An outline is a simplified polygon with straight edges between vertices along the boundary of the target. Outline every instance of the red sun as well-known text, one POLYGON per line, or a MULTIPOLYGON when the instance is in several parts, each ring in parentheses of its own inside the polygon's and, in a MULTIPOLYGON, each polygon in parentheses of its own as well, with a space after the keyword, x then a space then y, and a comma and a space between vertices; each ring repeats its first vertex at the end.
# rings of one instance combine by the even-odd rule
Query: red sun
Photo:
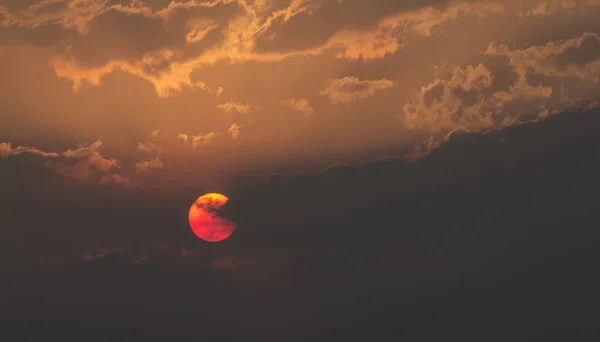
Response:
POLYGON ((213 242, 218 242, 226 239, 232 234, 236 227, 235 223, 218 216, 215 211, 227 203, 228 199, 226 196, 216 193, 209 193, 198 198, 191 206, 189 212, 189 221, 192 231, 200 238, 206 241, 213 242))

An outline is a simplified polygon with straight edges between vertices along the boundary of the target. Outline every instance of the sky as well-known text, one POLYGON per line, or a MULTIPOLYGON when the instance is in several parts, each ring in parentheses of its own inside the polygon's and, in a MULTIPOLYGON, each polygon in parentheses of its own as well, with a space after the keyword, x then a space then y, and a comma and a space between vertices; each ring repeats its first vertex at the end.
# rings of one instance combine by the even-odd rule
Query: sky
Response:
MULTIPOLYGON (((0 268, 11 280, 1 293, 15 322, 35 311, 45 323, 44 309, 74 319, 65 303, 78 303, 80 311, 101 315, 99 307, 132 316, 124 311, 177 312, 194 321, 192 312, 229 327, 290 328, 319 332, 327 315, 333 316, 330 326, 347 326, 353 319, 362 322, 366 330, 392 324, 393 311, 406 323, 407 336, 420 336, 430 323, 453 328, 444 336, 468 336, 488 341, 504 316, 512 318, 496 339, 555 336, 585 341, 593 320, 591 305, 600 301, 591 288, 600 284, 592 269, 599 237, 584 220, 599 219, 594 191, 600 190, 597 176, 600 93, 600 0, 515 0, 455 1, 431 0, 1 0, 0 5, 0 241, 0 268), (186 214, 197 197, 210 192, 221 192, 231 199, 220 212, 239 227, 229 239, 211 245, 194 237, 186 214), (37 303, 33 298, 46 298, 54 304, 37 303), (478 321, 479 331, 463 322, 478 321)), ((111 313, 95 320, 108 323, 111 313)))
POLYGON ((389 153, 416 147, 423 152, 441 143, 449 132, 488 130, 537 119, 571 106, 587 106, 598 90, 598 1, 481 1, 477 2, 415 1, 215 1, 8 1, 0 7, 1 35, 2 157, 11 157, 21 153, 37 154, 41 161, 61 174, 94 183, 183 188, 196 184, 223 189, 244 174, 296 172, 351 161, 382 157, 389 153))

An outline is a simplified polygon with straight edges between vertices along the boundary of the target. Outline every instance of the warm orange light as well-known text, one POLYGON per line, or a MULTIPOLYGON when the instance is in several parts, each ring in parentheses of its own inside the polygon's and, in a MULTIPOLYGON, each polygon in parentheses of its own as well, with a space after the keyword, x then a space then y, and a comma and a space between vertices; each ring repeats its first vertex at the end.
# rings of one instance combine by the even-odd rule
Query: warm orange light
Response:
POLYGON ((228 199, 226 196, 216 193, 209 193, 198 198, 191 207, 189 211, 189 222, 193 232, 200 238, 206 241, 213 242, 218 242, 226 239, 232 234, 236 227, 235 223, 218 216, 215 211, 227 203, 228 199))

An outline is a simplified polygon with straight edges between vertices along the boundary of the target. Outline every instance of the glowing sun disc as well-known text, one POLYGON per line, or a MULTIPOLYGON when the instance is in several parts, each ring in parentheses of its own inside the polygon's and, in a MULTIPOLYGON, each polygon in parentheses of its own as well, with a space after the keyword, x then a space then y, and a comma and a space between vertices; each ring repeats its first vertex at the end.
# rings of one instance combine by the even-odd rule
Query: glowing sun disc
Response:
POLYGON ((220 217, 216 214, 216 210, 220 208, 228 202, 228 198, 224 195, 217 193, 210 193, 199 197, 190 208, 188 217, 191 229, 198 237, 206 241, 213 242, 217 242, 225 240, 232 234, 236 227, 235 223, 220 217))

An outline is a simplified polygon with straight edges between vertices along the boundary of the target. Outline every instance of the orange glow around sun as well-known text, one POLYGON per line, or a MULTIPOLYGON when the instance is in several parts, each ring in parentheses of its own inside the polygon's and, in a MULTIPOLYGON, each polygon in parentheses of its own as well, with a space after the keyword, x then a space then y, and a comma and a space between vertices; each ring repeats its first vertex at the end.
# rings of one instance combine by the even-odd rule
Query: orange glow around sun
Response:
POLYGON ((206 241, 213 242, 217 242, 225 240, 232 234, 236 227, 235 223, 218 216, 215 211, 227 203, 228 199, 226 196, 216 193, 209 193, 198 198, 191 206, 189 212, 189 222, 193 232, 200 238, 206 241))

